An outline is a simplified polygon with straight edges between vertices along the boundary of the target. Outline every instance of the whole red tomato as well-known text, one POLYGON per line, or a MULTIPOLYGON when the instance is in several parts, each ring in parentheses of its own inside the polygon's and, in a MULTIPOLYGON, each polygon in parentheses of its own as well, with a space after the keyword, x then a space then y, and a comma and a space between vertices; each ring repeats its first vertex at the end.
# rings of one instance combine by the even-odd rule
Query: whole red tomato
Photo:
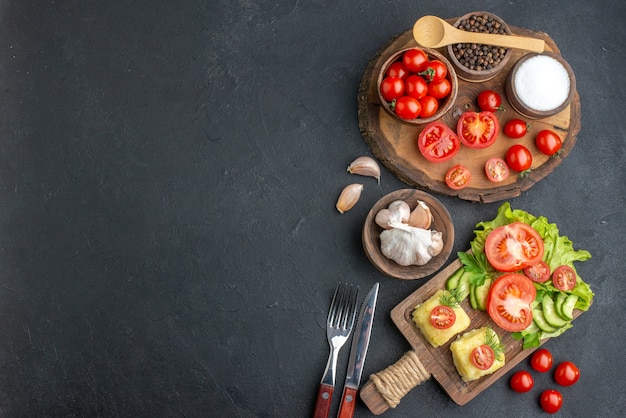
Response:
POLYGON ((562 145, 562 141, 559 135, 554 132, 550 130, 542 130, 536 135, 535 141, 537 148, 543 153, 549 156, 552 156, 560 150, 562 145))
POLYGON ((428 63, 425 70, 419 73, 422 75, 430 82, 436 82, 445 79, 448 73, 446 65, 442 61, 438 60, 433 60, 428 63))
POLYGON ((504 109, 500 95, 496 92, 492 90, 486 90, 479 93, 477 100, 479 108, 484 111, 489 111, 493 112, 504 109))
POLYGON ((439 108, 439 104, 436 98, 427 95, 419 99, 421 107, 421 111, 419 117, 422 118, 427 118, 431 116, 436 113, 439 108))
POLYGON ((530 362, 531 367, 535 370, 542 373, 549 371, 551 369, 553 360, 552 355, 547 349, 538 349, 532 356, 530 362))
POLYGON ((516 118, 510 120, 506 122, 504 126, 503 131, 505 135, 511 138, 517 139, 523 137, 527 133, 528 127, 527 123, 521 119, 516 118))
POLYGON ((438 99, 441 99, 446 97, 450 94, 452 89, 450 81, 446 78, 441 80, 428 83, 428 95, 432 96, 438 99))
POLYGON ((532 155, 528 149, 524 146, 520 144, 515 144, 508 149, 506 156, 506 161, 509 168, 513 170, 518 172, 522 172, 527 170, 531 168, 532 164, 532 155))
POLYGON ((410 71, 414 73, 418 73, 424 71, 428 64, 429 60, 427 54, 422 50, 418 48, 414 48, 406 51, 403 55, 402 61, 405 67, 410 71))
POLYGON ((427 95, 428 87, 426 80, 422 77, 418 75, 410 75, 405 81, 405 88, 406 94, 417 99, 419 99, 427 95))
POLYGON ((530 373, 526 371, 518 371, 512 375, 510 381, 510 385, 513 390, 519 393, 524 393, 530 391, 534 385, 534 381, 530 373))
POLYGON ((401 118, 406 119, 414 119, 418 117, 421 111, 421 106, 419 100, 415 98, 408 96, 402 96, 396 100, 394 112, 401 118))
POLYGON ((408 70, 401 61, 397 61, 393 63, 388 67, 388 68, 386 76, 391 77, 395 77, 399 78, 404 79, 409 75, 409 71, 408 70))
POLYGON ((544 411, 551 414, 555 413, 559 411, 562 405, 562 397, 561 393, 555 390, 545 390, 540 397, 540 403, 544 411))
POLYGON ((556 368, 554 374, 555 381, 560 385, 565 386, 570 386, 574 384, 578 381, 580 376, 580 372, 576 365, 571 362, 566 361, 559 364, 556 368))
POLYGON ((390 102, 403 96, 405 89, 405 83, 401 78, 397 77, 386 77, 381 83, 380 88, 381 94, 386 101, 390 102))

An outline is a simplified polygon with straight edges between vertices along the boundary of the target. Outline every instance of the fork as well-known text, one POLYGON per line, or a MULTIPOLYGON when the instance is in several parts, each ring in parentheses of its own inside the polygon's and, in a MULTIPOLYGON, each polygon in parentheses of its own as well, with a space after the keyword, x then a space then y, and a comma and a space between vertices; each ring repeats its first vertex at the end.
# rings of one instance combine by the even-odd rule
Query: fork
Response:
POLYGON ((326 325, 327 337, 330 348, 330 354, 328 360, 320 385, 316 401, 314 413, 314 418, 324 418, 328 417, 331 402, 334 389, 337 359, 340 350, 347 340, 353 327, 356 314, 356 305, 358 294, 358 285, 357 287, 339 282, 334 294, 329 311, 326 325))

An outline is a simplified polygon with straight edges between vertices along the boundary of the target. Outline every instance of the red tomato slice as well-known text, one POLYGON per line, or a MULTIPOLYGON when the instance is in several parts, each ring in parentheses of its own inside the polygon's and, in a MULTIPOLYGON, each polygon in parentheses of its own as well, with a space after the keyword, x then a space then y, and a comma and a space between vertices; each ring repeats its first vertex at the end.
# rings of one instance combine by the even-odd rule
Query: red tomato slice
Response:
POLYGON ((485 171, 488 179, 493 182, 499 182, 503 181, 509 177, 509 170, 508 166, 502 158, 494 157, 488 160, 485 164, 485 171))
POLYGON ((457 134, 462 143, 467 146, 473 148, 485 148, 491 145, 496 141, 499 131, 499 123, 497 118, 491 111, 483 111, 479 113, 472 111, 467 111, 462 114, 457 124, 457 134))
POLYGON ((505 272, 511 272, 520 270, 528 266, 536 264, 542 259, 544 251, 544 244, 540 235, 530 226, 522 222, 516 222, 496 228, 489 233, 485 242, 485 253, 490 264, 497 270, 505 272))
POLYGON ((421 153, 428 161, 435 162, 442 162, 450 159, 460 150, 460 141, 456 134, 448 127, 443 122, 435 121, 428 124, 420 133, 418 137, 418 146, 421 153))
POLYGON ((484 344, 473 349, 470 355, 471 361, 473 365, 477 368, 481 370, 487 370, 494 364, 495 354, 492 348, 488 345, 484 344))
POLYGON ((450 328, 454 324, 456 319, 456 315, 453 309, 447 306, 443 305, 439 305, 434 308, 431 312, 430 321, 434 328, 441 329, 445 329, 450 328))
POLYGON ((563 291, 567 291, 571 290, 575 287, 576 283, 576 272, 569 266, 565 265, 561 265, 555 269, 552 276, 552 280, 555 287, 559 290, 563 291))
POLYGON ((467 168, 462 165, 458 164, 450 168, 446 174, 445 179, 447 186, 452 189, 457 190, 461 189, 465 187, 470 183, 471 179, 471 173, 468 168, 467 168))
POLYGON ((550 279, 550 268, 547 263, 542 260, 537 263, 533 265, 524 268, 524 274, 534 282, 543 283, 550 279))
POLYGON ((521 331, 525 329, 532 323, 533 317, 531 303, 535 300, 536 294, 536 290, 532 281, 523 275, 515 273, 508 273, 501 276, 493 282, 489 291, 487 305, 487 310, 489 315, 494 322, 503 329, 508 331, 515 332, 521 331))

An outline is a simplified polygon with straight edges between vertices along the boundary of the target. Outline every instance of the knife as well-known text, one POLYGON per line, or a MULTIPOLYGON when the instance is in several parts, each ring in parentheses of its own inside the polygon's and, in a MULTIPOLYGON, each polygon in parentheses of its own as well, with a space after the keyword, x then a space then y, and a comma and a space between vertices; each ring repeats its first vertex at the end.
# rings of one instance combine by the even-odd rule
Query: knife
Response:
POLYGON ((356 397, 360 382, 371 333, 379 288, 379 283, 375 283, 366 296, 361 308, 356 326, 351 348, 347 373, 338 415, 338 418, 351 418, 354 412, 356 403, 356 397))

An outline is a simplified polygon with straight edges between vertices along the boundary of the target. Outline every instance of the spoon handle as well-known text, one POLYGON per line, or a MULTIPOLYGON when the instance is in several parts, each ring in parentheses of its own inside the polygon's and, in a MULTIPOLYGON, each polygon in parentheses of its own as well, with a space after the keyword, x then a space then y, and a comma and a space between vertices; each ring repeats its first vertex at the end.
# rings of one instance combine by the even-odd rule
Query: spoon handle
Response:
POLYGON ((510 35, 486 34, 471 32, 463 32, 463 38, 454 43, 460 42, 465 43, 475 43, 500 46, 510 48, 520 49, 533 52, 541 53, 545 51, 545 41, 542 39, 510 35))

